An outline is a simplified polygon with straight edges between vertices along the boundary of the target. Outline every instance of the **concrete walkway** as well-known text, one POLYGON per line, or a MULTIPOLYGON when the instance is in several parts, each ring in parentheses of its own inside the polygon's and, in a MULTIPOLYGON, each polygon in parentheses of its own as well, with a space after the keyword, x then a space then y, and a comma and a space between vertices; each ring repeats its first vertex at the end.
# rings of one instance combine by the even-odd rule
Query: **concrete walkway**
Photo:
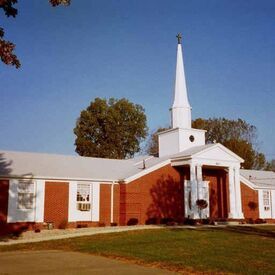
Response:
MULTIPOLYGON (((7 239, 4 241, 0 241, 0 245, 9 245, 26 243, 37 242, 52 240, 63 239, 76 237, 87 236, 98 234, 102 234, 109 233, 129 231, 136 230, 155 229, 159 229, 164 228, 164 226, 150 225, 138 225, 136 226, 128 226, 106 227, 95 227, 75 229, 64 229, 66 230, 59 229, 47 230, 43 230, 39 233, 35 233, 34 231, 27 231, 23 233, 18 239, 7 239)), ((189 226, 185 226, 186 229, 189 226)))
POLYGON ((166 270, 157 268, 140 266, 132 263, 126 263, 122 261, 76 252, 70 252, 48 250, 44 251, 30 251, 26 252, 22 251, 18 252, 7 252, 1 253, 0 262, 0 275, 17 274, 49 274, 53 275, 58 274, 68 274, 72 275, 93 274, 104 275, 109 274, 130 275, 144 275, 155 274, 164 275, 177 274, 166 270))

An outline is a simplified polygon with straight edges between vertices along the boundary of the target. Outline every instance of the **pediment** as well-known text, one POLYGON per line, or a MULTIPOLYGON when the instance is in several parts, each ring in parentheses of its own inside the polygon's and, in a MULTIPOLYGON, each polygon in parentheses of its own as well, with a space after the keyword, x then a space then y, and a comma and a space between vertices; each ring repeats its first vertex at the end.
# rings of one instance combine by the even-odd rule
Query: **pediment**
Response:
POLYGON ((227 148, 221 144, 215 144, 215 145, 211 147, 196 153, 192 155, 192 160, 193 158, 200 159, 205 159, 217 161, 237 162, 244 162, 244 160, 232 151, 227 148))

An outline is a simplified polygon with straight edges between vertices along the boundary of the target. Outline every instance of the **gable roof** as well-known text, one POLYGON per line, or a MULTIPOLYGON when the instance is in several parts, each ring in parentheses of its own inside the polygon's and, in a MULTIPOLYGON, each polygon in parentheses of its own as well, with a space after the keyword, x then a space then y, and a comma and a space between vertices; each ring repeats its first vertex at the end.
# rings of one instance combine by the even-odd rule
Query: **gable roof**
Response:
POLYGON ((180 157, 184 157, 188 158, 206 152, 211 149, 225 147, 219 144, 206 144, 208 145, 196 146, 188 149, 176 154, 160 158, 151 156, 139 156, 132 159, 123 160, 87 157, 52 154, 6 151, 0 151, 0 177, 29 177, 47 179, 74 180, 101 181, 100 182, 122 181, 129 182, 153 171, 161 167, 170 163, 171 161, 180 157))
POLYGON ((251 187, 258 188, 270 188, 275 189, 275 172, 271 171, 251 170, 244 169, 240 169, 241 179, 243 182, 251 185, 251 187))
POLYGON ((145 160, 145 165, 146 169, 156 165, 165 160, 162 158, 158 158, 150 156, 140 156, 136 158, 124 160, 100 158, 75 156, 53 154, 7 151, 0 151, 0 177, 28 177, 49 179, 93 180, 102 182, 109 181, 119 181, 138 173, 143 170, 143 160, 145 160))

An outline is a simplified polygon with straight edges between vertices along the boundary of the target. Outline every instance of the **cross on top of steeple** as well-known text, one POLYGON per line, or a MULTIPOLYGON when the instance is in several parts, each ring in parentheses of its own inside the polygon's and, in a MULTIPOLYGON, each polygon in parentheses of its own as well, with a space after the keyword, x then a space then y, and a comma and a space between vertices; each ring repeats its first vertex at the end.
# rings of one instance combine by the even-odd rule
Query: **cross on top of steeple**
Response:
POLYGON ((182 44, 181 43, 182 36, 179 32, 176 37, 177 37, 178 41, 178 44, 182 44))

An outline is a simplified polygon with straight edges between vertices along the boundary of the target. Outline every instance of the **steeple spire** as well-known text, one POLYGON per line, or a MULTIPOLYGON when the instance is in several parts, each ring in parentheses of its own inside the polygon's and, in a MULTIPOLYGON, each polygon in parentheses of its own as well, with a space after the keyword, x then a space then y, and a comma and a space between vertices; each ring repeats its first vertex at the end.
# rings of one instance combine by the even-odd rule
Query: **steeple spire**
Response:
POLYGON ((184 68, 182 52, 181 40, 182 38, 181 34, 179 34, 176 36, 178 40, 177 51, 176 77, 175 79, 174 100, 171 110, 172 114, 172 128, 180 128, 191 129, 191 108, 188 100, 186 84, 184 68))

